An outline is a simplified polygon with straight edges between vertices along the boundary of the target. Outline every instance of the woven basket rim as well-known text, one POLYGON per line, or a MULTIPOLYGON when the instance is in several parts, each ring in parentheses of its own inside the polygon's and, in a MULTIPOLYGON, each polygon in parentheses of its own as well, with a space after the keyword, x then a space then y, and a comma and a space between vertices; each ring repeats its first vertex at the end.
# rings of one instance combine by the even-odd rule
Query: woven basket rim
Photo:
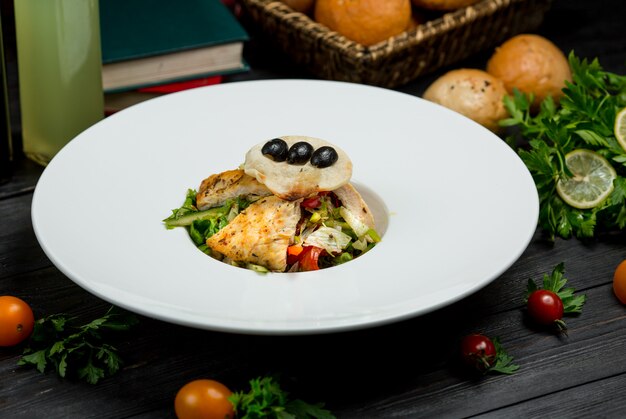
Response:
POLYGON ((357 60, 374 61, 387 55, 399 53, 431 38, 453 30, 458 27, 487 16, 491 15, 513 3, 522 3, 528 0, 479 0, 476 4, 446 13, 436 19, 425 22, 410 30, 393 37, 370 46, 366 46, 351 40, 340 34, 315 21, 305 14, 295 11, 281 1, 275 0, 244 0, 245 3, 252 3, 263 8, 266 13, 270 13, 281 19, 285 23, 295 28, 305 25, 311 35, 319 38, 322 43, 334 48, 340 48, 357 60))

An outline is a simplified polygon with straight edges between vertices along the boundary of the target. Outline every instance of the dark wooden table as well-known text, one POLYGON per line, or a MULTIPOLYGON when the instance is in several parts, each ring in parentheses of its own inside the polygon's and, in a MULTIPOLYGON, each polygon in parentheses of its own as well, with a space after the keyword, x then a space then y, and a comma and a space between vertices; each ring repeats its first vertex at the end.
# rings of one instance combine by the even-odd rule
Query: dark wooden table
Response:
MULTIPOLYGON (((315 336, 271 337, 230 334, 191 329, 141 317, 141 323, 120 346, 125 365, 121 373, 94 386, 16 366, 22 348, 0 348, 0 418, 174 417, 173 402, 176 392, 185 382, 202 377, 218 379, 233 389, 243 389, 252 377, 280 373, 283 385, 295 396, 311 402, 324 401, 338 417, 624 417, 626 409, 626 308, 615 299, 611 287, 613 270, 626 256, 626 233, 609 234, 586 243, 575 240, 547 242, 537 233, 520 259, 490 285, 461 301, 424 316, 381 327, 352 332, 315 336), (570 284, 589 296, 582 315, 568 319, 569 333, 563 337, 534 327, 525 319, 522 300, 528 278, 539 278, 563 261, 570 284), (520 368, 516 375, 475 377, 460 367, 457 358, 459 338, 472 331, 498 337, 520 368)), ((63 311, 87 320, 103 314, 109 304, 89 294, 59 272, 44 255, 33 233, 30 217, 31 196, 42 169, 29 161, 19 159, 11 182, 0 187, 0 293, 18 296, 29 302, 38 317, 63 311)), ((557 0, 538 31, 567 52, 573 48, 580 57, 598 57, 607 70, 626 74, 626 15, 622 0, 557 0)), ((253 38, 245 49, 252 71, 232 79, 308 77, 252 31, 253 38)), ((428 84, 446 68, 398 89, 419 96, 428 84)), ((489 56, 486 52, 456 66, 481 67, 489 56)))

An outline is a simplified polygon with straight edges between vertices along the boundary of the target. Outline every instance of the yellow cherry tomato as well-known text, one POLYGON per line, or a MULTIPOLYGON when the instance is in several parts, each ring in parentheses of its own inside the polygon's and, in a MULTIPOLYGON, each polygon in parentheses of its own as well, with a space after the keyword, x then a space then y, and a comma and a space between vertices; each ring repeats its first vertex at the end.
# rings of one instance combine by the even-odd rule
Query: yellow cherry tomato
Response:
POLYGON ((20 343, 29 337, 33 330, 34 326, 34 316, 32 310, 28 304, 19 298, 11 296, 0 296, 0 346, 13 346, 20 343))
POLYGON ((175 411, 178 419, 216 419, 235 418, 234 409, 232 404, 228 399, 232 393, 227 387, 217 381, 206 379, 199 379, 185 384, 178 392, 175 399, 175 411))
POLYGON ((626 304, 626 260, 623 260, 618 266, 615 271, 613 283, 613 289, 615 294, 620 301, 624 304, 626 304))

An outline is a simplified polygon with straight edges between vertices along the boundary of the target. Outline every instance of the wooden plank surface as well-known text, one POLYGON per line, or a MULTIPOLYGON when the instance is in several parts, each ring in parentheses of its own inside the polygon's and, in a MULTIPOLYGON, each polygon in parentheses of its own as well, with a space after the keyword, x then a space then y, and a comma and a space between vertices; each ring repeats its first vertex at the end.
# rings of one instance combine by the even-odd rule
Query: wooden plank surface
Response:
MULTIPOLYGON (((201 377, 213 378, 228 384, 233 389, 244 389, 248 380, 259 375, 280 374, 283 383, 293 395, 311 402, 324 401, 338 416, 347 418, 398 417, 620 417, 626 409, 626 308, 615 299, 610 286, 614 269, 626 256, 626 232, 606 235, 591 241, 563 240, 547 243, 538 231, 520 259, 490 285, 458 302, 417 318, 366 330, 314 336, 253 336, 197 330, 139 316, 140 326, 118 343, 126 365, 118 375, 93 386, 16 366, 21 348, 0 348, 0 418, 172 418, 176 391, 186 382, 201 377), (537 279, 563 261, 570 284, 589 296, 582 315, 566 319, 569 327, 568 336, 557 336, 530 323, 522 307, 527 278, 537 279), (498 337, 521 369, 512 376, 474 377, 460 365, 457 352, 460 338, 471 331, 498 337)), ((21 296, 31 303, 37 317, 62 311, 86 320, 102 315, 109 305, 77 286, 54 267, 37 244, 30 220, 31 195, 42 169, 26 161, 19 162, 13 181, 0 187, 0 293, 21 296)), ((566 51, 574 48, 579 55, 599 58, 607 70, 626 74, 626 31, 622 28, 626 17, 621 0, 602 0, 594 2, 556 0, 539 31, 566 51)), ((308 76, 253 37, 246 50, 252 72, 235 76, 231 80, 308 76)), ((441 71, 398 89, 418 96, 441 71)), ((457 66, 481 67, 489 55, 480 54, 457 66)))
POLYGON ((28 160, 20 160, 19 164, 16 164, 10 181, 0 186, 0 200, 20 195, 29 194, 33 192, 37 181, 41 173, 41 167, 34 163, 28 160))
POLYGON ((0 285, 5 277, 22 272, 34 270, 50 265, 50 262, 37 242, 30 219, 30 207, 32 200, 32 194, 21 195, 21 194, 10 199, 0 200, 0 227, 0 250, 0 285))
POLYGON ((546 418, 546 412, 559 412, 550 417, 597 417, 601 411, 601 417, 610 418, 624 417, 624 406, 614 400, 623 400, 626 387, 626 374, 622 373, 611 377, 591 382, 587 384, 562 390, 539 398, 533 399, 478 416, 480 418, 522 417, 527 418, 546 418))

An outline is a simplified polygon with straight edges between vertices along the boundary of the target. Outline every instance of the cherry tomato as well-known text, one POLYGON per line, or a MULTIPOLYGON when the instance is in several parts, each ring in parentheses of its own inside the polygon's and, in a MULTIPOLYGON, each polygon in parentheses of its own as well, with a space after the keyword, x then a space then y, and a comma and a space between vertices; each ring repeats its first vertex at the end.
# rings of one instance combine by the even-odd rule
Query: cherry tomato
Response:
POLYGON ((305 208, 314 209, 320 207, 321 201, 320 197, 318 196, 313 196, 315 197, 308 198, 304 200, 301 202, 301 206, 305 208))
POLYGON ((175 399, 175 410, 176 414, 179 419, 214 419, 235 418, 234 409, 232 404, 228 399, 232 393, 226 386, 214 380, 204 379, 199 379, 185 384, 178 392, 175 399))
POLYGON ((299 266, 301 271, 308 271, 319 270, 318 261, 319 257, 324 251, 324 249, 318 247, 312 246, 306 246, 300 254, 299 260, 300 264, 299 266))
POLYGON ((0 346, 13 346, 18 344, 28 338, 32 332, 34 327, 34 315, 29 305, 19 298, 11 296, 0 296, 0 346))
POLYGON ((303 251, 303 246, 299 245, 293 245, 288 247, 287 252, 287 263, 288 265, 292 265, 298 261, 300 257, 300 255, 303 251))
POLYGON ((621 303, 626 304, 626 260, 623 260, 618 266, 615 271, 613 283, 613 289, 615 294, 621 303))
POLYGON ((553 324, 562 319, 564 308, 561 298, 555 293, 551 291, 543 289, 540 289, 535 291, 529 296, 527 304, 528 312, 532 319, 538 323, 544 325, 548 325, 553 324))
POLYGON ((485 371, 496 362, 496 348, 490 338, 480 334, 471 334, 466 336, 465 336, 461 342, 461 357, 468 366, 478 369, 480 371, 485 371))

